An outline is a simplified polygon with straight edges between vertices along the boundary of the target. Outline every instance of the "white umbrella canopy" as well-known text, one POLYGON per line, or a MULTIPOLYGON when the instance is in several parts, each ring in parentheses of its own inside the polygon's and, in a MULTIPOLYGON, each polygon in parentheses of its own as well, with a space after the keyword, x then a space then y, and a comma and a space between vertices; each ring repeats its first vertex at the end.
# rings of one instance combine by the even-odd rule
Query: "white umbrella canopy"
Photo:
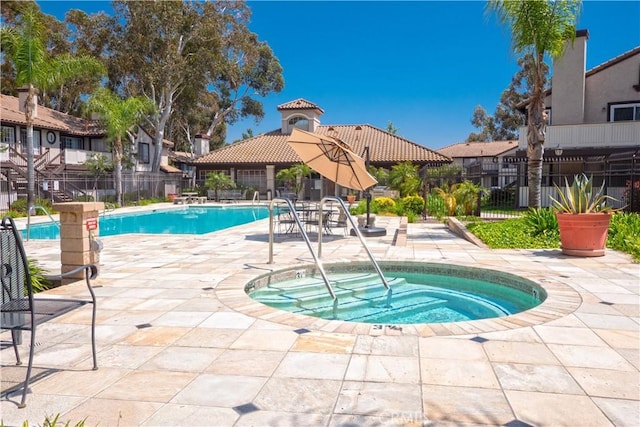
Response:
POLYGON ((348 144, 336 138, 305 131, 298 129, 293 129, 292 133, 287 142, 293 148, 304 163, 323 176, 343 187, 363 191, 375 185, 378 181, 368 173, 364 160, 353 152, 348 144))

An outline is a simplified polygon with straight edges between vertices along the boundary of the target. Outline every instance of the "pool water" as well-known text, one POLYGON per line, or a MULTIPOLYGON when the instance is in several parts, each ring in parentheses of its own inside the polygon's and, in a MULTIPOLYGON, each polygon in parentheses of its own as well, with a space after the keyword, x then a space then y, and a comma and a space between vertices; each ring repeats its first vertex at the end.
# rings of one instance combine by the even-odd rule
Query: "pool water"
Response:
MULTIPOLYGON (((204 234, 251 222, 269 217, 268 207, 256 206, 222 206, 212 206, 210 207, 189 207, 159 210, 123 215, 99 216, 99 236, 107 236, 134 233, 149 234, 204 234)), ((60 239, 58 225, 51 223, 32 225, 30 231, 30 239, 60 239)), ((23 235, 26 239, 26 230, 22 230, 23 235)))
POLYGON ((321 277, 307 276, 305 272, 297 272, 297 277, 281 280, 275 279, 264 285, 259 282, 249 284, 247 290, 251 298, 272 307, 290 312, 328 319, 379 324, 406 324, 456 322, 501 317, 527 310, 540 304, 546 295, 543 289, 534 283, 517 276, 500 273, 499 283, 508 280, 511 275, 516 286, 507 286, 491 281, 486 272, 490 270, 459 267, 462 274, 450 274, 458 269, 452 268, 444 275, 442 271, 430 272, 427 267, 421 272, 383 270, 391 290, 385 288, 377 274, 362 271, 330 273, 329 278, 337 297, 337 303, 333 301, 321 277), (479 270, 475 279, 472 270, 479 270))

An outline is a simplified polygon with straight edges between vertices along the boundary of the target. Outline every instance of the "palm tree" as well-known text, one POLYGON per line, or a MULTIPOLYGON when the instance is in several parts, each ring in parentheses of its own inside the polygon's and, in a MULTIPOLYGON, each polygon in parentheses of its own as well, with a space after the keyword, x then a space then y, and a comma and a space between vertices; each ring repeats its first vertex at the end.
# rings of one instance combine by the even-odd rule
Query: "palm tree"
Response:
POLYGON ((218 192, 220 190, 235 188, 236 184, 230 176, 222 172, 210 172, 206 177, 205 183, 205 187, 214 190, 215 198, 216 201, 219 201, 218 192))
POLYGON ((310 177, 311 173, 311 168, 307 165, 303 163, 299 163, 291 166, 291 167, 278 171, 276 175, 276 179, 284 181, 292 185, 295 193, 296 197, 300 197, 300 193, 303 187, 303 178, 310 177))
POLYGON ((34 150, 33 143, 33 126, 36 94, 38 89, 45 90, 57 87, 66 81, 75 79, 85 75, 106 75, 106 69, 97 59, 86 56, 76 56, 64 55, 53 57, 49 57, 43 38, 44 28, 39 17, 39 12, 34 5, 29 5, 25 9, 23 14, 17 19, 15 27, 1 27, 0 32, 0 37, 3 53, 13 65, 16 77, 16 86, 21 87, 26 86, 27 92, 24 108, 27 131, 27 198, 28 210, 33 205, 35 189, 34 150))
POLYGON ((418 194, 418 193, 421 188, 421 180, 418 171, 418 167, 409 161, 405 161, 392 166, 391 170, 388 175, 388 184, 390 188, 399 191, 401 197, 418 194))
POLYGON ((121 206, 122 198, 122 161, 124 152, 123 145, 123 139, 128 138, 133 141, 135 137, 130 130, 141 121, 146 115, 151 114, 155 111, 155 104, 145 97, 134 97, 123 100, 107 88, 100 88, 89 98, 88 107, 90 111, 98 113, 100 117, 100 121, 106 129, 107 138, 111 141, 113 157, 114 176, 116 195, 116 203, 121 206))
POLYGON ((513 49, 517 53, 533 53, 533 85, 530 89, 527 116, 527 140, 529 208, 537 208, 541 206, 540 196, 546 124, 544 97, 545 65, 544 60, 547 55, 554 59, 562 55, 567 41, 575 39, 575 26, 582 1, 568 0, 490 0, 487 5, 489 11, 494 11, 502 24, 511 27, 513 49))

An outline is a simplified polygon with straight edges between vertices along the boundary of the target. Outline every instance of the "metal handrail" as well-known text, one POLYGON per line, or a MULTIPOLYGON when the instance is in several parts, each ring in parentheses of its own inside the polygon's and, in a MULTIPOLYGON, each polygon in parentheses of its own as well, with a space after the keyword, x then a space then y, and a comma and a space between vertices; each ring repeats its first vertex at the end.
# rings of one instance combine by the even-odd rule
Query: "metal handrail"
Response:
POLYGON ((55 220, 49 212, 42 206, 36 205, 29 207, 27 218, 26 236, 26 240, 29 241, 30 233, 30 220, 32 211, 40 210, 45 213, 58 228, 58 230, 60 230, 60 226, 55 220))
POLYGON ((348 209, 341 198, 334 196, 326 196, 321 199, 319 207, 318 230, 318 257, 321 257, 322 247, 323 213, 323 206, 326 201, 336 201, 344 211, 348 220, 351 224, 355 233, 358 237, 364 249, 368 255, 377 273, 380 277, 386 289, 391 289, 383 274, 377 262, 370 251, 363 237, 348 210, 348 209))
POLYGON ((270 201, 269 206, 269 264, 273 264, 273 249, 274 231, 273 210, 274 206, 277 202, 286 203, 289 208, 301 234, 307 246, 324 281, 326 287, 334 301, 334 309, 335 309, 337 298, 323 267, 320 259, 316 254, 300 219, 296 212, 293 204, 289 198, 275 198, 270 201))

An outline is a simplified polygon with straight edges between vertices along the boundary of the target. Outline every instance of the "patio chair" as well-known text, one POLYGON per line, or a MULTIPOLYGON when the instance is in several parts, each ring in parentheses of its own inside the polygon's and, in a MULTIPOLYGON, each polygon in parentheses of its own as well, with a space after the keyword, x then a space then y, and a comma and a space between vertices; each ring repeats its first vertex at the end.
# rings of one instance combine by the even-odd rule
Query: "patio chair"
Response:
POLYGON ((297 227, 296 222, 291 211, 285 208, 285 209, 280 210, 275 219, 275 229, 277 234, 288 234, 292 233, 297 232, 297 227))
POLYGON ((27 258, 20 235, 12 218, 6 216, 0 224, 0 281, 2 289, 0 295, 0 329, 11 331, 12 342, 18 366, 21 362, 18 346, 21 342, 22 336, 22 331, 30 331, 30 341, 28 363, 23 389, 21 403, 17 406, 23 409, 26 405, 26 398, 32 369, 34 352, 36 347, 36 330, 37 326, 87 304, 93 304, 91 331, 91 339, 93 358, 93 370, 98 369, 97 363, 95 339, 96 299, 90 281, 98 276, 96 266, 89 264, 76 268, 57 277, 64 278, 84 271, 84 276, 90 295, 90 300, 35 297, 27 258))
POLYGON ((330 216, 327 221, 325 227, 330 234, 332 233, 331 229, 341 228, 343 231, 343 235, 346 236, 348 231, 348 224, 347 215, 345 211, 341 209, 336 219, 333 219, 333 215, 330 216))

